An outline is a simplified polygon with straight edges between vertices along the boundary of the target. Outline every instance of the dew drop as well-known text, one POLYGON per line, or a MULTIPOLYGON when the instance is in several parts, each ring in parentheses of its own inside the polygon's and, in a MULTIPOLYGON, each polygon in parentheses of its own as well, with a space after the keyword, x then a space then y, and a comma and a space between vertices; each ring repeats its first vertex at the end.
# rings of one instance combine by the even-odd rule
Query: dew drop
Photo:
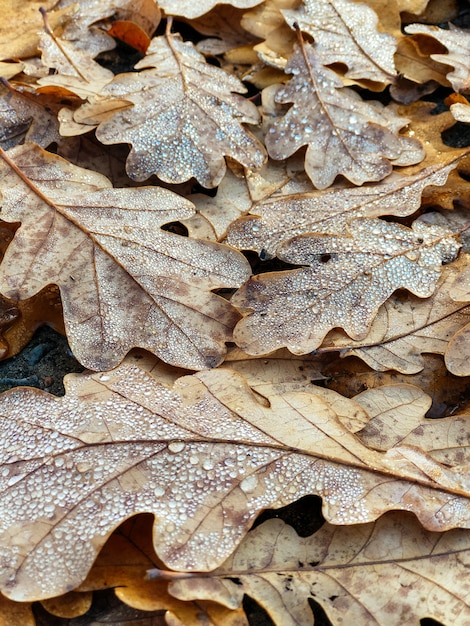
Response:
POLYGON ((186 445, 184 442, 177 441, 173 441, 175 442, 170 442, 168 445, 168 450, 173 453, 178 453, 184 450, 184 449, 186 445))

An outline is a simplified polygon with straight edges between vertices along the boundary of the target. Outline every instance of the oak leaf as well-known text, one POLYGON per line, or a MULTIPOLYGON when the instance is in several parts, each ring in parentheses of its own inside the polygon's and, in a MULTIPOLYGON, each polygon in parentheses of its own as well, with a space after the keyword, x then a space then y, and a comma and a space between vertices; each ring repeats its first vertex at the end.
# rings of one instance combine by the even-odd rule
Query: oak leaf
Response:
POLYGON ((169 34, 154 38, 145 57, 135 67, 139 69, 152 67, 141 72, 121 74, 102 90, 101 95, 112 107, 113 99, 128 100, 133 106, 117 113, 99 125, 95 135, 105 144, 128 142, 133 146, 127 161, 127 173, 133 180, 146 180, 153 174, 168 183, 179 183, 194 177, 205 187, 217 187, 225 172, 224 156, 228 156, 251 168, 261 167, 265 159, 264 149, 261 143, 243 127, 242 123, 258 124, 259 118, 255 105, 234 92, 246 93, 244 85, 235 77, 207 63, 191 42, 184 42, 176 35, 169 34))
POLYGON ((154 550, 152 540, 152 515, 139 515, 124 522, 110 537, 101 550, 86 579, 77 589, 77 593, 84 595, 88 592, 104 589, 113 589, 117 598, 129 606, 144 611, 160 611, 165 614, 165 625, 181 624, 185 626, 203 626, 208 623, 212 626, 242 626, 246 624, 242 608, 234 611, 210 601, 190 602, 179 601, 168 593, 166 581, 145 580, 147 571, 161 564, 154 550))
POLYGON ((285 159, 304 145, 308 146, 305 159, 305 170, 317 188, 324 189, 332 184, 337 175, 341 174, 357 185, 383 179, 392 172, 392 162, 397 165, 410 165, 421 161, 425 157, 421 144, 412 138, 398 135, 398 131, 409 121, 399 117, 390 109, 362 101, 356 92, 344 87, 340 77, 322 65, 314 48, 307 43, 297 47, 285 70, 294 76, 287 85, 280 88, 275 99, 280 103, 294 103, 287 113, 269 129, 265 144, 269 154, 274 159, 285 159))
POLYGON ((448 54, 430 54, 431 59, 453 67, 453 71, 447 73, 447 78, 456 92, 466 92, 470 91, 470 68, 468 62, 468 56, 470 52, 470 33, 451 24, 449 30, 422 24, 411 24, 405 27, 405 31, 410 34, 418 34, 432 37, 438 41, 447 48, 448 54))
POLYGON ((282 10, 283 14, 290 25, 297 23, 300 29, 313 37, 318 55, 323 65, 341 63, 348 67, 345 76, 352 79, 366 79, 380 83, 392 83, 395 77, 394 54, 396 50, 396 41, 392 34, 378 31, 378 17, 374 10, 365 4, 347 0, 305 0, 297 10, 282 10))
MULTIPOLYGON (((425 616, 447 623, 450 614, 455 626, 466 626, 468 620, 470 584, 466 573, 470 547, 469 532, 454 530, 444 534, 424 531, 412 516, 402 513, 388 513, 374 523, 339 528, 326 523, 312 537, 298 537, 294 529, 278 519, 270 519, 251 531, 232 556, 218 569, 204 577, 181 577, 170 584, 170 593, 182 600, 213 599, 234 609, 241 605, 243 594, 249 595, 264 608, 276 626, 310 626, 312 622, 309 598, 321 605, 332 624, 387 624, 399 614, 401 625, 412 626, 425 616)), ((166 572, 150 572, 165 579, 166 572)))
POLYGON ((196 369, 213 366, 221 361, 238 315, 226 300, 211 293, 211 289, 239 285, 249 276, 250 269, 244 258, 234 250, 216 243, 193 240, 160 230, 159 225, 192 215, 192 203, 163 188, 112 189, 109 180, 97 173, 79 168, 29 143, 3 154, 0 166, 0 186, 3 196, 2 219, 22 223, 7 251, 0 268, 1 290, 6 297, 23 299, 31 297, 51 282, 59 286, 63 303, 66 332, 75 356, 89 369, 104 369, 116 365, 132 347, 140 345, 174 364, 196 369))
POLYGON ((265 399, 259 402, 242 377, 221 368, 178 379, 171 390, 137 367, 125 364, 108 373, 66 376, 66 397, 56 399, 38 390, 23 388, 4 393, 0 400, 2 420, 2 512, 0 526, 2 568, 0 582, 4 594, 16 600, 42 599, 72 589, 84 579, 102 545, 115 527, 137 512, 154 513, 154 544, 158 557, 171 569, 205 571, 218 567, 229 556, 248 529, 255 515, 263 508, 280 507, 309 493, 322 496, 324 516, 332 523, 345 525, 372 521, 389 509, 404 509, 414 512, 427 529, 436 531, 470 526, 470 481, 466 467, 446 468, 416 446, 399 445, 381 453, 366 446, 338 420, 330 405, 317 395, 299 392, 281 394, 264 388, 265 399))
POLYGON ((366 445, 378 450, 387 450, 397 445, 405 444, 425 449, 433 459, 450 467, 468 466, 470 459, 470 437, 467 429, 468 421, 468 412, 466 411, 440 419, 430 419, 424 417, 431 405, 431 398, 419 388, 413 385, 403 383, 383 386, 365 391, 355 396, 354 400, 364 408, 368 416, 368 420, 361 429, 356 430, 357 435, 366 445))
MULTIPOLYGON (((469 262, 468 255, 463 255, 461 259, 443 268, 441 277, 432 296, 425 301, 409 294, 405 299, 399 295, 393 296, 382 305, 367 335, 362 340, 354 341, 337 331, 330 333, 320 348, 320 352, 338 349, 343 357, 354 355, 361 358, 372 368, 379 371, 391 369, 408 374, 420 372, 424 367, 423 353, 444 354, 448 370, 458 375, 454 344, 455 338, 470 322, 470 307, 466 304, 450 299, 449 292, 457 277, 469 262)), ((460 365, 469 360, 467 352, 460 343, 457 361, 460 365)))
POLYGON ((0 143, 3 149, 8 149, 25 141, 30 141, 46 148, 52 143, 61 140, 56 116, 35 97, 27 92, 23 94, 12 89, 0 87, 0 143))
POLYGON ((291 238, 277 248, 278 257, 290 263, 309 267, 252 276, 232 298, 233 305, 251 312, 235 326, 234 337, 237 344, 250 354, 263 354, 284 346, 296 354, 305 354, 320 346, 327 332, 336 327, 342 328, 353 338, 360 339, 366 335, 379 308, 396 289, 405 288, 420 297, 430 297, 434 291, 441 272, 441 263, 453 261, 460 247, 451 230, 414 221, 412 230, 398 224, 384 222, 378 219, 358 218, 349 224, 349 236, 306 234, 291 238))
POLYGON ((12 59, 33 57, 36 53, 40 35, 43 25, 43 20, 39 8, 50 11, 49 18, 52 29, 63 23, 73 11, 73 7, 62 7, 57 9, 60 0, 5 0, 2 4, 2 20, 0 28, 0 59, 12 59))
POLYGON ((38 84, 42 86, 56 85, 65 88, 83 99, 90 98, 101 91, 103 87, 113 79, 114 73, 95 62, 89 53, 80 49, 72 42, 54 36, 46 31, 40 38, 39 47, 42 53, 41 60, 44 65, 55 73, 39 79, 38 84))
POLYGON ((244 9, 249 8, 261 3, 262 0, 198 0, 198 3, 191 0, 159 0, 159 6, 165 10, 167 15, 173 15, 185 17, 191 19, 197 18, 207 13, 218 4, 228 4, 236 8, 244 9))
POLYGON ((264 256, 275 256, 278 245, 294 236, 310 232, 336 234, 345 234, 352 219, 359 217, 378 217, 383 215, 406 216, 414 213, 421 205, 421 196, 424 189, 430 185, 439 186, 444 185, 450 172, 458 165, 459 157, 452 163, 441 162, 421 169, 416 173, 407 176, 394 173, 384 181, 377 184, 355 188, 334 187, 326 190, 295 194, 285 194, 277 192, 275 196, 254 204, 250 209, 251 215, 239 218, 230 225, 226 242, 240 249, 256 250, 259 254, 264 249, 264 256))

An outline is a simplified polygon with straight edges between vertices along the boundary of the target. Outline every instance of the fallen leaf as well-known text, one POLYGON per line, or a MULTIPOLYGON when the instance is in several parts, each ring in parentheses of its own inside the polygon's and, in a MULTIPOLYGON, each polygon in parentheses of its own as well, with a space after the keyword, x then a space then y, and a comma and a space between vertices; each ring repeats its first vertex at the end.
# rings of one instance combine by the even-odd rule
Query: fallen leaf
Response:
MULTIPOLYGON (((470 587, 466 573, 470 546, 469 533, 459 530, 437 533, 424 531, 412 516, 402 513, 390 513, 371 524, 338 528, 326 523, 312 537, 300 538, 293 528, 278 519, 268 520, 249 533, 233 555, 218 569, 204 577, 182 577, 169 585, 171 593, 182 600, 213 599, 233 609, 241 605, 243 594, 249 595, 265 609, 277 626, 308 626, 313 623, 309 599, 321 605, 331 623, 386 624, 398 614, 402 625, 411 626, 425 617, 446 623, 450 614, 454 625, 465 626, 468 621, 470 587)), ((164 577, 166 572, 155 572, 164 577)))
POLYGON ((43 19, 39 10, 40 8, 48 12, 49 20, 52 29, 62 24, 73 11, 73 7, 63 7, 56 10, 59 0, 3 0, 2 5, 2 22, 0 28, 0 60, 32 57, 36 54, 39 40, 39 36, 43 28, 43 19))
MULTIPOLYGON (((450 298, 449 290, 464 266, 468 266, 468 255, 463 255, 461 259, 443 268, 442 273, 434 293, 430 298, 423 300, 408 294, 406 298, 398 294, 389 299, 382 305, 367 335, 362 340, 354 341, 337 331, 329 334, 319 351, 334 349, 341 350, 341 357, 356 356, 362 359, 372 368, 379 371, 394 369, 405 374, 412 374, 422 371, 424 367, 423 353, 445 354, 448 370, 457 375, 455 364, 456 356, 453 346, 456 335, 470 323, 470 307, 464 303, 458 303, 450 298)), ((462 363, 468 361, 468 356, 460 345, 458 361, 462 363)))
POLYGON ((77 47, 74 43, 55 36, 50 32, 46 32, 40 37, 39 48, 42 53, 41 61, 46 67, 56 72, 38 80, 38 84, 42 86, 56 85, 65 88, 82 99, 91 98, 100 92, 113 78, 113 73, 93 60, 91 55, 77 47))
POLYGON ((66 376, 66 396, 58 399, 38 390, 22 388, 1 395, 3 446, 1 552, 4 564, 0 579, 4 593, 16 600, 41 599, 62 593, 82 582, 110 532, 125 519, 139 512, 154 513, 154 543, 158 557, 171 569, 206 571, 219 566, 236 547, 257 513, 266 507, 280 507, 309 493, 322 496, 325 519, 337 524, 365 523, 394 508, 413 511, 425 527, 433 531, 470 526, 469 481, 465 468, 446 468, 417 447, 401 445, 382 453, 369 449, 339 421, 325 400, 307 393, 266 394, 267 404, 258 402, 242 376, 218 369, 179 379, 171 390, 137 367, 124 364, 113 371, 100 374, 66 376), (67 551, 62 540, 67 535, 67 551))
POLYGON ((180 16, 191 19, 197 18, 207 13, 219 4, 229 4, 234 7, 244 9, 252 7, 260 3, 263 0, 222 0, 222 3, 217 0, 198 0, 197 3, 191 0, 159 0, 159 6, 164 9, 166 14, 180 16))
POLYGON ((90 608, 92 601, 92 594, 72 591, 61 596, 44 600, 42 602, 43 607, 51 614, 58 617, 71 619, 85 614, 90 608))
POLYGON ((36 626, 36 624, 30 603, 19 603, 9 599, 0 594, 0 626, 36 626))
POLYGON ((147 56, 135 65, 136 69, 153 68, 142 72, 121 74, 102 90, 100 96, 127 100, 135 106, 114 114, 110 119, 101 123, 96 132, 98 139, 105 144, 129 142, 133 147, 127 161, 127 173, 135 180, 146 180, 152 173, 168 183, 179 183, 194 177, 205 187, 213 187, 219 184, 225 172, 224 155, 229 156, 248 167, 254 168, 262 166, 265 157, 263 146, 241 126, 241 122, 258 123, 258 112, 251 102, 232 92, 245 92, 246 88, 234 77, 207 63, 190 42, 184 42, 176 35, 169 34, 154 38, 147 52, 147 56))
POLYGON ((424 188, 432 185, 439 186, 444 185, 451 170, 457 167, 458 158, 452 163, 441 162, 421 169, 416 174, 404 175, 395 173, 380 183, 358 188, 332 188, 322 191, 315 191, 297 194, 277 194, 273 197, 254 204, 250 210, 251 215, 239 218, 230 225, 226 241, 239 249, 256 250, 259 254, 263 249, 265 256, 275 256, 277 247, 283 242, 294 236, 309 232, 337 234, 347 234, 349 222, 358 217, 378 217, 384 215, 405 216, 413 214, 421 205, 421 196, 424 188))
POLYGON ((401 165, 408 165, 419 162, 425 157, 420 143, 414 139, 396 134, 407 122, 388 109, 361 100, 357 93, 343 86, 341 79, 332 71, 323 67, 313 47, 307 43, 297 47, 286 68, 287 72, 293 74, 291 81, 277 92, 276 101, 280 103, 294 103, 288 112, 270 128, 265 142, 269 155, 277 160, 287 158, 304 145, 308 145, 305 161, 306 172, 317 188, 324 189, 332 184, 337 175, 341 174, 357 185, 383 179, 392 172, 392 161, 401 165))
POLYGON ((171 363, 197 369, 214 366, 224 358, 225 344, 238 317, 236 312, 226 300, 212 293, 210 289, 240 285, 249 275, 250 269, 244 258, 236 251, 216 243, 193 240, 158 229, 161 224, 189 216, 193 211, 191 203, 170 191, 160 188, 112 189, 109 180, 97 173, 79 168, 29 143, 1 154, 0 185, 3 195, 3 220, 22 223, 6 253, 1 266, 2 293, 9 298, 28 299, 50 283, 59 285, 64 311, 66 333, 75 356, 86 368, 103 369, 116 365, 132 347, 141 345, 171 363))
POLYGON ((430 297, 434 291, 440 275, 442 263, 455 259, 459 246, 450 230, 414 221, 412 229, 375 219, 358 218, 349 224, 349 236, 305 234, 290 239, 277 248, 278 257, 290 263, 309 267, 252 276, 231 299, 234 305, 247 311, 247 316, 236 325, 233 338, 239 346, 250 354, 263 354, 285 346, 295 354, 306 354, 319 347, 328 331, 337 327, 343 328, 354 340, 365 337, 379 308, 396 289, 405 288, 420 297, 430 297))
POLYGON ((213 626, 241 626, 247 623, 242 609, 233 611, 209 601, 195 602, 183 602, 176 599, 167 592, 168 582, 145 579, 148 569, 162 565, 154 551, 152 540, 152 529, 153 519, 151 515, 139 515, 124 522, 110 537, 101 550, 86 579, 78 588, 78 593, 84 595, 88 592, 103 589, 114 589, 117 598, 129 606, 142 611, 161 611, 165 616, 165 625, 182 624, 186 626, 203 626, 209 623, 213 626))
POLYGON ((396 74, 394 63, 394 54, 396 50, 396 41, 392 34, 381 32, 378 28, 378 17, 374 10, 365 4, 347 0, 305 0, 297 10, 283 10, 282 12, 291 28, 295 22, 300 29, 313 37, 316 51, 322 64, 327 65, 341 63, 347 67, 346 77, 352 79, 367 79, 375 82, 388 84, 394 81, 396 74))
POLYGON ((447 73, 447 78, 450 82, 454 90, 458 92, 468 92, 470 89, 470 70, 467 59, 470 52, 470 32, 450 24, 450 30, 422 24, 411 24, 405 27, 405 31, 410 34, 418 34, 432 37, 438 41, 447 48, 448 54, 431 54, 431 59, 453 67, 453 71, 447 73))
POLYGON ((3 149, 8 149, 25 141, 31 141, 45 148, 51 144, 60 140, 57 120, 54 114, 45 106, 41 103, 40 99, 27 92, 22 93, 13 89, 6 89, 3 85, 0 89, 0 143, 3 149))
POLYGON ((369 421, 356 434, 364 443, 372 448, 384 451, 398 445, 406 444, 425 449, 437 461, 451 467, 468 465, 470 458, 470 439, 467 431, 468 414, 464 413, 439 419, 424 418, 431 404, 431 398, 418 387, 405 384, 395 384, 367 390, 353 397, 356 402, 363 406, 369 417, 369 421))

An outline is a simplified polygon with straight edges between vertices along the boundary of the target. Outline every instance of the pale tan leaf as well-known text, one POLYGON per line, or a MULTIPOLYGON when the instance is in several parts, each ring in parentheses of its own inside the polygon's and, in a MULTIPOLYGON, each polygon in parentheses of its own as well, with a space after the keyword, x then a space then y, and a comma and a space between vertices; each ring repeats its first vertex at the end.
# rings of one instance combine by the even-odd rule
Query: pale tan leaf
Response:
POLYGON ((164 9, 165 13, 168 15, 182 16, 191 19, 197 18, 207 13, 218 4, 229 4, 233 7, 243 9, 250 8, 260 3, 263 0, 198 0, 196 3, 192 0, 159 0, 159 6, 164 9))
MULTIPOLYGON (((450 298, 449 291, 456 278, 469 263, 469 255, 463 255, 456 262, 444 267, 434 294, 426 300, 422 300, 412 295, 407 295, 405 299, 399 295, 394 296, 382 305, 366 337, 358 341, 353 341, 342 333, 334 332, 329 334, 320 348, 320 352, 338 349, 343 357, 354 355, 361 358, 373 369, 380 371, 391 369, 408 374, 420 372, 424 366, 423 353, 445 354, 448 367, 452 373, 456 373, 454 343, 458 334, 470 323, 470 307, 464 303, 458 303, 450 298)), ((460 360, 468 360, 468 356, 460 349, 460 360)))
POLYGON ((218 364, 223 358, 225 347, 238 316, 228 301, 210 292, 214 288, 240 285, 250 274, 249 265, 239 253, 227 246, 185 238, 160 229, 160 225, 190 216, 194 205, 169 190, 156 187, 125 189, 112 189, 109 180, 97 173, 77 167, 31 144, 12 149, 9 158, 4 152, 0 167, 0 185, 3 195, 3 220, 22 223, 1 264, 1 282, 4 295, 24 299, 32 296, 46 285, 53 283, 60 287, 64 310, 66 333, 75 356, 89 369, 104 369, 116 365, 133 346, 141 346, 161 356, 168 362, 190 368, 200 369, 218 364))
POLYGON ((230 50, 247 45, 252 45, 255 40, 241 25, 241 20, 245 9, 237 8, 231 5, 226 4, 224 5, 217 5, 213 10, 198 18, 189 21, 191 27, 209 38, 198 42, 196 46, 199 52, 206 55, 217 55, 225 53, 230 50))
MULTIPOLYGON (((417 83, 425 83, 429 81, 434 81, 437 87, 439 84, 447 86, 451 85, 445 76, 449 70, 449 66, 438 62, 429 56, 426 52, 421 50, 419 44, 414 37, 408 37, 402 36, 398 41, 397 48, 397 52, 395 56, 395 62, 397 69, 402 76, 417 83)), ((391 94, 395 93, 396 85, 391 86, 391 94)))
POLYGON ((455 103, 450 106, 451 112, 456 121, 466 123, 470 123, 470 105, 462 103, 455 103))
POLYGON ((91 591, 113 588, 117 598, 129 606, 142 611, 161 611, 165 616, 165 625, 181 623, 185 626, 204 626, 209 623, 213 626, 245 626, 246 622, 243 610, 229 611, 224 607, 213 602, 183 602, 176 599, 168 593, 166 581, 146 580, 146 571, 161 564, 154 550, 152 540, 152 529, 153 519, 151 515, 139 515, 123 523, 111 536, 101 550, 87 577, 77 590, 80 594, 85 595, 91 591))
POLYGON ((2 590, 14 600, 42 599, 74 587, 84 579, 103 543, 118 524, 139 511, 155 514, 153 537, 157 555, 171 569, 205 571, 220 565, 234 549, 262 508, 283 506, 309 493, 322 496, 324 517, 338 525, 370 522, 389 509, 404 509, 414 512, 427 529, 436 530, 470 526, 469 477, 466 468, 449 469, 415 446, 399 445, 384 453, 371 450, 345 428, 326 401, 310 393, 282 393, 265 389, 267 403, 258 401, 241 375, 218 369, 180 378, 170 390, 144 371, 125 363, 109 373, 67 376, 65 398, 56 398, 37 390, 22 388, 4 393, 0 399, 2 422, 1 522, 2 590), (62 548, 66 536, 67 551, 62 548))
POLYGON ((280 103, 294 103, 288 112, 270 128, 265 142, 269 155, 276 159, 285 159, 304 145, 308 146, 305 159, 305 170, 317 188, 324 189, 332 184, 337 175, 341 174, 357 185, 370 181, 379 181, 392 172, 392 164, 408 165, 420 162, 424 157, 424 152, 420 143, 414 139, 396 134, 409 121, 395 115, 391 109, 363 101, 357 93, 343 86, 341 79, 332 71, 322 66, 314 48, 307 43, 297 47, 287 66, 286 71, 293 74, 291 81, 277 92, 276 100, 280 103))
POLYGON ((264 354, 284 346, 296 354, 305 354, 320 346, 327 332, 336 327, 343 328, 354 339, 365 337, 380 306, 396 289, 405 288, 420 297, 430 297, 434 291, 441 272, 441 264, 454 259, 460 247, 450 230, 414 221, 413 229, 376 219, 358 218, 349 224, 349 236, 307 234, 294 237, 278 247, 277 254, 283 261, 308 267, 252 276, 233 297, 232 304, 247 311, 246 317, 237 324, 233 334, 236 344, 251 354, 264 354))
POLYGON ((60 0, 60 6, 63 7, 67 6, 73 9, 73 13, 67 21, 61 33, 63 38, 74 43, 74 45, 94 58, 99 54, 105 51, 113 49, 116 45, 114 39, 110 36, 102 29, 96 27, 96 24, 112 16, 116 11, 119 6, 125 6, 129 4, 129 0, 101 0, 98 2, 91 0, 60 0))
POLYGON ((196 214, 183 222, 188 229, 191 236, 201 238, 220 241, 226 238, 228 227, 260 202, 274 196, 287 194, 297 191, 313 190, 313 186, 306 176, 300 159, 293 158, 286 162, 277 162, 270 160, 259 170, 245 170, 236 164, 230 162, 225 175, 217 190, 215 198, 204 194, 193 194, 189 197, 196 207, 196 214))
POLYGON ((396 41, 392 34, 381 32, 378 28, 378 17, 374 10, 365 4, 348 0, 305 0, 297 10, 283 10, 283 14, 290 25, 297 23, 302 31, 307 32, 313 37, 321 63, 325 65, 341 63, 347 67, 346 77, 352 79, 366 79, 380 83, 392 83, 395 77, 394 54, 396 50, 396 41))
POLYGON ((406 12, 411 13, 417 15, 421 15, 425 10, 429 0, 397 0, 397 5, 400 12, 406 12))
POLYGON ((366 445, 378 450, 386 450, 398 445, 405 444, 425 449, 434 460, 449 466, 468 466, 470 461, 470 434, 468 430, 468 414, 458 414, 439 419, 428 419, 424 417, 431 404, 431 398, 416 386, 404 384, 395 384, 367 390, 355 396, 354 400, 364 408, 370 419, 356 434, 366 445))
POLYGON ((79 48, 72 42, 45 33, 40 37, 39 48, 42 53, 42 62, 47 68, 55 70, 54 74, 39 79, 38 84, 42 86, 56 85, 65 88, 83 99, 90 98, 99 93, 105 85, 113 79, 113 72, 103 67, 93 60, 92 56, 79 48))
POLYGON ((290 526, 277 519, 268 520, 251 532, 225 564, 207 577, 183 579, 170 583, 170 592, 178 598, 188 600, 211 598, 234 608, 241 605, 243 594, 251 596, 264 608, 277 626, 312 626, 312 614, 309 604, 309 598, 320 604, 333 624, 364 624, 376 626, 399 623, 404 626, 415 626, 424 616, 448 624, 450 614, 454 626, 464 626, 468 624, 470 586, 467 574, 470 545, 469 533, 459 530, 440 533, 425 532, 411 515, 400 513, 390 513, 371 524, 338 528, 326 523, 312 537, 300 538, 290 526))
POLYGON ((252 204, 245 178, 238 175, 228 167, 214 197, 202 194, 191 195, 191 200, 195 205, 197 213, 193 216, 182 222, 188 229, 191 236, 216 241, 223 239, 229 225, 242 215, 248 211, 252 204))
POLYGON ((405 31, 410 34, 415 34, 426 35, 434 38, 447 48, 448 54, 430 54, 431 58, 444 64, 452 66, 454 70, 447 73, 447 78, 450 82, 454 90, 458 92, 466 92, 470 91, 470 70, 468 59, 470 52, 470 33, 467 31, 450 24, 450 30, 440 28, 436 26, 432 26, 421 24, 411 24, 405 27, 405 31))
POLYGON ((423 189, 431 185, 440 186, 444 185, 451 170, 457 167, 458 158, 452 163, 441 162, 423 168, 416 173, 405 176, 395 172, 383 182, 358 188, 336 188, 271 198, 255 204, 250 210, 251 215, 239 219, 230 226, 227 238, 228 243, 240 249, 251 249, 269 256, 275 256, 278 245, 294 236, 309 232, 337 234, 345 234, 352 219, 359 217, 378 217, 384 215, 406 216, 415 212, 421 205, 421 197, 423 189))
POLYGON ((184 42, 176 35, 169 34, 153 39, 146 56, 136 65, 137 69, 152 67, 139 73, 121 74, 102 90, 102 96, 110 99, 129 100, 134 106, 116 114, 99 126, 96 132, 98 139, 106 144, 129 142, 133 146, 127 161, 127 172, 134 180, 146 180, 152 173, 168 183, 179 183, 194 177, 205 187, 217 187, 225 172, 224 154, 251 168, 261 167, 265 159, 263 145, 242 126, 243 122, 254 124, 258 123, 258 113, 254 104, 234 92, 245 93, 246 89, 238 79, 207 63, 190 42, 184 42))
POLYGON ((4 78, 9 79, 13 77, 19 73, 24 69, 24 64, 21 62, 5 62, 1 61, 0 64, 0 76, 4 78))

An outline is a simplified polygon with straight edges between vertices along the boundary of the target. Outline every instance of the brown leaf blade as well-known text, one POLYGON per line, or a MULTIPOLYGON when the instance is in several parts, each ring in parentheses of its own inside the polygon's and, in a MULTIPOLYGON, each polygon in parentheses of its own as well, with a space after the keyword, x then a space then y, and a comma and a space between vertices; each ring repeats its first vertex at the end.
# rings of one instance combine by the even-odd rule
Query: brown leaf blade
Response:
POLYGON ((228 156, 251 168, 261 167, 266 157, 262 144, 243 127, 242 123, 258 124, 259 116, 255 105, 234 92, 244 93, 246 89, 237 78, 209 64, 190 42, 183 42, 176 34, 153 38, 147 52, 147 56, 136 65, 136 69, 151 68, 138 73, 121 74, 101 91, 103 97, 125 99, 133 103, 134 107, 115 113, 111 119, 100 124, 96 132, 98 139, 105 144, 128 143, 133 146, 127 161, 127 171, 132 180, 145 180, 154 174, 167 183, 180 183, 194 177, 205 187, 217 187, 226 170, 224 156, 228 156))
POLYGON ((338 332, 333 332, 327 337, 320 350, 339 349, 342 356, 354 355, 364 360, 369 366, 378 371, 393 369, 406 374, 416 374, 424 369, 423 353, 445 354, 449 371, 456 373, 456 362, 468 361, 468 351, 460 346, 458 359, 454 345, 456 338, 470 322, 470 307, 463 303, 458 303, 450 298, 449 291, 456 278, 468 263, 468 255, 463 255, 456 262, 443 268, 442 275, 432 296, 425 301, 410 295, 405 298, 397 296, 390 298, 381 308, 368 333, 362 340, 354 341, 338 332))
POLYGON ((396 50, 396 42, 394 36, 377 30, 378 17, 374 10, 365 4, 346 0, 305 0, 298 9, 282 11, 289 24, 297 23, 302 31, 309 33, 314 39, 321 61, 325 65, 343 62, 347 67, 346 77, 353 79, 366 79, 380 83, 392 83, 395 77, 394 54, 396 50))
POLYGON ((192 203, 162 188, 114 189, 104 176, 72 165, 66 161, 30 144, 13 149, 0 165, 0 185, 3 195, 2 217, 6 220, 23 222, 4 257, 1 268, 2 293, 10 297, 24 299, 32 296, 46 285, 53 283, 59 286, 63 302, 66 330, 73 351, 82 364, 91 369, 106 369, 117 364, 132 347, 139 345, 159 355, 168 362, 196 369, 214 366, 224 358, 225 344, 238 317, 234 308, 224 299, 211 293, 211 289, 243 283, 250 271, 246 260, 234 250, 219 244, 188 239, 159 229, 163 223, 190 216, 193 212, 192 203))
POLYGON ((393 174, 384 181, 377 184, 355 188, 334 188, 327 190, 287 195, 252 204, 250 215, 237 220, 231 224, 227 236, 227 242, 239 249, 255 250, 259 253, 264 249, 265 255, 275 256, 278 245, 294 236, 310 232, 336 234, 347 233, 349 223, 354 219, 360 217, 378 217, 384 215, 406 216, 415 212, 421 206, 421 196, 424 189, 430 185, 439 186, 444 185, 450 172, 458 165, 458 156, 454 163, 431 165, 414 174, 407 176, 393 174))
POLYGON ((424 158, 424 152, 419 142, 411 138, 398 135, 398 130, 408 122, 397 116, 390 110, 362 101, 352 89, 344 88, 340 77, 322 65, 314 48, 309 44, 302 44, 302 48, 297 45, 285 71, 294 75, 291 81, 277 92, 276 101, 280 103, 294 103, 287 113, 271 127, 266 138, 266 145, 269 155, 275 159, 285 159, 304 145, 308 146, 305 159, 305 169, 315 186, 321 190, 332 184, 337 175, 341 174, 358 186, 365 182, 382 180, 392 172, 392 161, 404 166, 419 162, 424 158))
POLYGON ((155 514, 154 541, 157 554, 172 569, 206 571, 220 565, 236 547, 260 509, 282 506, 312 492, 322 496, 325 517, 337 525, 370 522, 389 509, 412 510, 427 528, 437 530, 470 526, 469 474, 465 468, 448 469, 414 446, 399 445, 382 454, 367 447, 341 423, 327 403, 316 395, 294 392, 280 395, 263 388, 267 403, 258 401, 241 376, 221 369, 180 378, 171 390, 135 366, 123 365, 111 372, 89 375, 69 375, 66 380, 67 395, 56 399, 45 393, 25 388, 7 392, 1 397, 2 435, 0 485, 3 495, 0 527, 1 589, 14 600, 39 599, 57 595, 77 586, 85 577, 98 552, 113 529, 130 516, 144 511, 155 514))
POLYGON ((239 290, 232 299, 234 305, 249 312, 235 327, 234 336, 237 345, 250 354, 263 354, 285 346, 295 354, 306 354, 319 347, 327 333, 334 328, 341 327, 355 340, 365 337, 379 308, 395 290, 403 287, 420 297, 431 297, 439 278, 442 263, 454 260, 460 246, 455 240, 450 230, 414 221, 412 230, 398 224, 384 222, 378 219, 358 218, 349 225, 350 236, 305 234, 292 238, 278 247, 278 255, 287 262, 308 267, 253 276, 239 290))
POLYGON ((327 523, 311 537, 300 538, 290 526, 277 519, 270 519, 252 531, 225 564, 207 577, 178 580, 170 584, 170 592, 179 599, 190 600, 208 598, 238 605, 244 593, 254 598, 267 612, 277 626, 310 626, 312 619, 309 598, 320 604, 333 624, 358 623, 380 626, 399 616, 401 625, 412 626, 425 616, 446 623, 451 615, 453 624, 464 626, 468 623, 470 585, 466 572, 470 546, 468 533, 460 530, 438 533, 424 531, 412 516, 399 513, 390 513, 371 524, 338 528, 327 523))

